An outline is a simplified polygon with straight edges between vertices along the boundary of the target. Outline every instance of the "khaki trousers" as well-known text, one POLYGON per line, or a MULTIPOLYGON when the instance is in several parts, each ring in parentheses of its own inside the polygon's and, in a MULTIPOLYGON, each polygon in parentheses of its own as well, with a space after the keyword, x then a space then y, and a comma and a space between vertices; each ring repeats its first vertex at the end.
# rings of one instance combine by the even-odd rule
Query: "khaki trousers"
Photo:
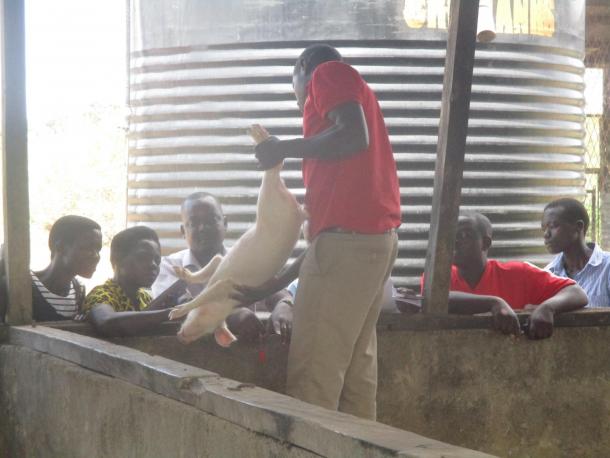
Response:
POLYGON ((377 356, 376 324, 380 310, 384 284, 390 274, 397 252, 397 236, 395 232, 373 235, 326 232, 319 235, 309 248, 300 270, 298 287, 295 299, 292 337, 289 350, 287 374, 287 394, 310 403, 374 420, 376 416, 377 356))

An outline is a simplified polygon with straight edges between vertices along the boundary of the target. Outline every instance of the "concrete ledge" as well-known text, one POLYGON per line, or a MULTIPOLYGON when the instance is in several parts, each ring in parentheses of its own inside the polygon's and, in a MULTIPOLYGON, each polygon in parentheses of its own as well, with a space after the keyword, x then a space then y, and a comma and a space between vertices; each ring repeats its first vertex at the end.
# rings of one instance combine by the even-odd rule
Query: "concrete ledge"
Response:
MULTIPOLYGON (((490 329, 492 321, 489 315, 466 316, 462 315, 434 315, 421 313, 409 315, 396 312, 382 312, 377 325, 379 331, 397 331, 401 330, 416 331, 424 331, 448 329, 490 329)), ((610 308, 606 309, 585 309, 574 312, 558 315, 555 319, 555 327, 577 327, 610 326, 610 308)), ((57 322, 37 323, 37 326, 47 326, 90 336, 96 336, 90 324, 86 322, 59 321, 57 322)), ((176 322, 167 322, 162 324, 156 329, 143 335, 172 336, 176 334, 180 323, 176 322)), ((0 324, 0 342, 7 337, 8 326, 0 324)), ((526 322, 531 313, 523 312, 517 314, 522 325, 526 322)))
MULTIPOLYGON (((453 330, 466 329, 490 329, 492 324, 491 316, 487 314, 471 316, 465 315, 434 315, 421 313, 410 315, 397 313, 381 313, 377 326, 379 331, 385 330, 394 331, 404 330, 413 331, 453 330)), ((574 312, 558 315, 555 319, 555 327, 579 327, 610 326, 610 308, 606 309, 585 309, 574 312)), ((530 313, 522 312, 517 314, 522 325, 528 320, 530 313)))
POLYGON ((255 386, 222 378, 215 373, 86 336, 43 326, 24 326, 9 328, 9 343, 49 354, 87 368, 125 381, 186 404, 252 431, 269 436, 322 456, 413 457, 482 457, 490 455, 450 445, 399 429, 320 408, 255 386))

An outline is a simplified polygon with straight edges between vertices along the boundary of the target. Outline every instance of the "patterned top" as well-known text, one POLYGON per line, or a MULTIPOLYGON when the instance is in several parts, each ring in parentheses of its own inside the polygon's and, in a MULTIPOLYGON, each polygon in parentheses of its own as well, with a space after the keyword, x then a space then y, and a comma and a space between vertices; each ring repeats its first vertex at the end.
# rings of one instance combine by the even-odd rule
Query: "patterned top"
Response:
POLYGON ((70 284, 70 288, 68 293, 65 297, 52 292, 43 284, 35 273, 31 271, 31 276, 33 284, 43 298, 55 311, 59 315, 64 318, 69 319, 73 318, 78 313, 78 307, 76 299, 76 294, 74 286, 72 282, 70 284))
POLYGON ((83 308, 84 312, 89 312, 94 305, 102 303, 110 305, 116 312, 129 311, 139 311, 148 307, 152 300, 152 296, 148 292, 143 289, 138 290, 137 295, 138 305, 132 304, 129 298, 119 284, 112 279, 108 279, 103 285, 99 285, 92 289, 90 293, 86 297, 83 308))

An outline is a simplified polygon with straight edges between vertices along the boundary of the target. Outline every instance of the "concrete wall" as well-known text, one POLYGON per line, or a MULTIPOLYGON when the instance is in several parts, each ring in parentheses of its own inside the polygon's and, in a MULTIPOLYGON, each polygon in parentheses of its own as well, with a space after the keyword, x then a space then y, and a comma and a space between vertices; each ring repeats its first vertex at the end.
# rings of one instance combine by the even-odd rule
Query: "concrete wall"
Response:
MULTIPOLYGON (((382 317, 378 329, 379 355, 378 417, 380 422, 446 442, 503 456, 532 457, 606 457, 610 448, 610 332, 608 312, 584 312, 558 317, 553 338, 535 342, 524 337, 508 337, 489 330, 489 319, 485 317, 382 317)), ((284 385, 286 349, 275 340, 266 344, 267 364, 261 364, 257 359, 258 349, 238 345, 230 349, 221 349, 208 340, 184 347, 171 337, 120 339, 122 343, 145 351, 216 371, 226 376, 281 391, 284 385)))
MULTIPOLYGON (((215 373, 154 355, 168 345, 187 353, 211 346, 206 342, 190 347, 179 346, 176 337, 139 339, 140 344, 154 342, 147 353, 87 336, 38 325, 0 329, 0 381, 0 456, 19 457, 191 457, 304 457, 315 456, 344 457, 483 458, 489 455, 444 443, 389 426, 317 407, 253 385, 224 378, 215 373)), ((254 361, 248 357, 240 365, 247 368, 254 361)), ((237 356, 246 354, 233 349, 237 356)), ((257 376, 256 369, 249 376, 257 376)))
MULTIPOLYGON (((428 456, 448 456, 446 449, 459 456, 473 456, 476 452, 463 452, 411 433, 501 456, 532 457, 606 457, 610 442, 610 312, 591 311, 557 316, 553 338, 535 342, 523 337, 507 337, 489 330, 489 317, 382 316, 378 327, 379 345, 379 374, 378 407, 379 421, 403 430, 385 429, 379 424, 332 413, 262 389, 241 387, 259 386, 281 392, 284 388, 286 349, 277 339, 269 339, 262 347, 239 344, 224 350, 207 338, 188 346, 181 345, 173 335, 115 339, 117 345, 69 332, 40 327, 11 328, 9 342, 59 356, 99 372, 106 373, 198 408, 214 418, 207 420, 211 423, 230 421, 246 438, 263 434, 275 448, 283 442, 322 456, 355 456, 363 450, 363 442, 380 456, 395 456, 396 450, 418 450, 426 445, 428 456), (259 361, 259 350, 265 350, 266 362, 259 361), (185 390, 195 380, 196 390, 185 390)), ((51 393, 67 396, 66 386, 89 404, 112 394, 79 393, 80 376, 71 378, 52 372, 36 372, 32 356, 23 363, 21 353, 11 349, 11 361, 0 358, 1 390, 16 407, 27 404, 31 400, 46 411, 61 411, 68 404, 67 397, 61 402, 43 401, 47 378, 59 378, 51 393), (45 381, 23 386, 25 380, 45 381)), ((129 410, 110 410, 101 410, 103 418, 130 416, 129 410)), ((28 410, 15 416, 25 425, 36 418, 28 410)), ((163 402, 155 399, 151 413, 165 408, 163 402)), ((107 428, 100 418, 93 428, 107 428)), ((145 423, 136 425, 146 431, 152 427, 145 423)), ((76 414, 76 425, 87 424, 76 414)), ((120 405, 133 403, 121 397, 120 405)), ((87 378, 103 377, 87 372, 87 378)), ((32 431, 44 428, 40 421, 32 431)), ((72 329, 90 333, 86 327, 72 329)), ((61 373, 76 370, 63 367, 61 373)), ((52 413, 42 417, 51 421, 52 413)))
POLYGON ((504 456, 529 457, 607 457, 610 446, 610 327, 589 328, 559 328, 550 340, 538 341, 507 337, 485 330, 452 330, 417 332, 390 332, 381 334, 379 341, 379 363, 380 381, 378 393, 379 421, 444 441, 504 456))
POLYGON ((6 457, 89 457, 225 457, 258 456, 306 458, 318 455, 246 429, 177 401, 172 400, 120 380, 87 370, 66 361, 22 347, 7 345, 0 347, 0 389, 2 396, 0 428, 0 449, 6 457))

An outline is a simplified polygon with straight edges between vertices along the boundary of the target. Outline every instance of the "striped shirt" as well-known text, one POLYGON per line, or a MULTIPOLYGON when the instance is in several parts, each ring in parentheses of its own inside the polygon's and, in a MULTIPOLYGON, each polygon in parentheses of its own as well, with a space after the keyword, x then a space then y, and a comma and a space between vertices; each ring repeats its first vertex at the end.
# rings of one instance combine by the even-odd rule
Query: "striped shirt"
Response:
POLYGON ((66 296, 62 296, 49 291, 48 289, 33 272, 31 272, 32 282, 35 287, 44 299, 55 311, 59 315, 70 320, 78 313, 78 306, 76 300, 76 294, 73 283, 71 281, 69 291, 66 296))

